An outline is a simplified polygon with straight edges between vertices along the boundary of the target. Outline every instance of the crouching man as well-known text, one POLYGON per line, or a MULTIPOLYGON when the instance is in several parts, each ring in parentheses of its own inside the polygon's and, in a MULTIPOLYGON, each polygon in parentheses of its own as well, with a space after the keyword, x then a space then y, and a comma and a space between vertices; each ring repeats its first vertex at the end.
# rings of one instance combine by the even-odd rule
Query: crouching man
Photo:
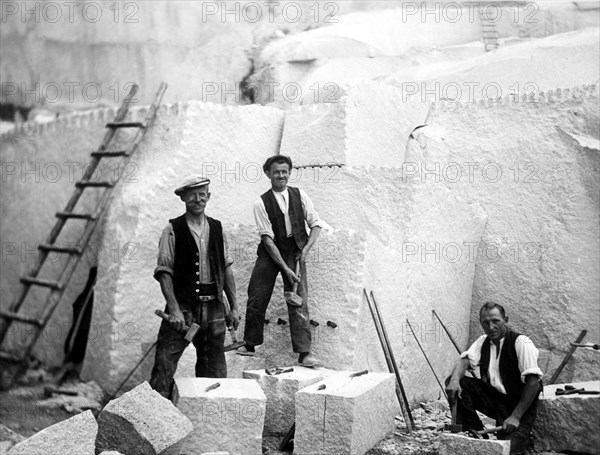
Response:
POLYGON ((480 322, 485 333, 460 357, 446 383, 447 394, 451 405, 457 400, 457 423, 462 425, 463 431, 484 429, 476 410, 496 420, 496 424, 503 427, 497 438, 511 441, 511 454, 524 453, 528 445, 530 434, 537 412, 538 396, 542 388, 541 384, 542 372, 537 364, 538 350, 529 338, 512 330, 507 326, 508 318, 503 307, 497 303, 489 302, 484 304, 480 310, 480 322), (464 376, 469 367, 475 372, 475 378, 464 376))

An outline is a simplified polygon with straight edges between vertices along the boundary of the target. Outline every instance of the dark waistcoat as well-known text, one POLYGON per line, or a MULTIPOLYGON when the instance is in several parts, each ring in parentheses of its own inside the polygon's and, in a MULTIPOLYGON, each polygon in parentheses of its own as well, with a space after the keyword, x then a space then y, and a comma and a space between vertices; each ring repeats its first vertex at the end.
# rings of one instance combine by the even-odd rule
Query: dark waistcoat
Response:
MULTIPOLYGON (((515 343, 517 338, 520 334, 509 329, 505 337, 500 355, 499 368, 500 374, 507 396, 510 401, 518 401, 525 384, 521 380, 521 374, 518 365, 518 360, 515 347, 515 343)), ((481 349, 480 368, 480 372, 482 380, 489 384, 489 378, 488 371, 490 359, 490 340, 488 336, 484 341, 481 349)))
MULTIPOLYGON (((175 238, 175 248, 174 273, 173 280, 175 295, 179 303, 188 306, 194 304, 199 291, 196 284, 198 267, 199 250, 189 228, 184 214, 174 219, 169 220, 173 227, 175 238)), ((217 298, 221 303, 224 284, 225 263, 222 225, 219 221, 207 216, 207 220, 209 228, 209 242, 208 252, 211 271, 217 287, 217 298)))
MULTIPOLYGON (((308 241, 308 235, 306 230, 301 198, 299 189, 294 187, 288 187, 289 200, 288 209, 294 239, 296 244, 301 251, 308 241)), ((285 245, 287 236, 285 224, 285 217, 278 204, 273 192, 270 190, 261 195, 274 233, 276 246, 285 245)))

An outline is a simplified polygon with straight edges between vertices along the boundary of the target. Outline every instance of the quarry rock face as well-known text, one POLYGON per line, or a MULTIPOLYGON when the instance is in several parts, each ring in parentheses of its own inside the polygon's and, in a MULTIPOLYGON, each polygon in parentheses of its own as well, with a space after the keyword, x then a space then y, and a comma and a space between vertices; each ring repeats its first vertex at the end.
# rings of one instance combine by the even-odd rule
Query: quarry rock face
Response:
MULTIPOLYGON (((600 436, 597 430, 597 417, 600 412, 600 395, 573 395, 557 396, 555 392, 559 388, 564 388, 565 384, 556 384, 544 387, 544 394, 540 397, 537 416, 533 430, 534 444, 537 451, 551 451, 555 452, 570 451, 581 453, 597 453, 600 442, 600 436)), ((596 381, 571 383, 576 389, 583 388, 588 391, 600 391, 600 383, 596 381)))
POLYGON ((333 454, 340 453, 363 454, 393 431, 395 411, 394 401, 395 381, 394 375, 387 373, 368 373, 361 376, 351 377, 352 372, 347 371, 332 375, 322 381, 300 390, 296 395, 296 425, 294 439, 294 453, 303 454, 333 454))
POLYGON ((150 387, 148 383, 144 382, 134 389, 113 400, 106 405, 98 417, 98 436, 96 442, 96 446, 99 451, 106 450, 114 450, 129 454, 159 454, 182 439, 192 431, 193 426, 189 419, 185 416, 168 400, 164 398, 150 387))
POLYGON ((95 455, 95 442, 98 429, 98 425, 91 411, 89 410, 48 427, 12 447, 8 453, 12 455, 44 455, 52 453, 58 453, 68 455, 95 455))
POLYGON ((169 453, 199 453, 223 451, 234 454, 262 453, 262 436, 265 417, 265 410, 267 398, 256 381, 249 379, 203 378, 177 378, 174 390, 174 400, 178 409, 193 422, 193 431, 184 439, 169 451, 169 453), (209 387, 219 383, 219 387, 206 391, 209 387))
POLYGON ((329 370, 324 368, 307 368, 295 366, 291 372, 269 374, 264 370, 252 370, 243 372, 243 378, 256 380, 267 397, 265 420, 265 431, 272 433, 286 433, 294 423, 295 419, 295 394, 300 390, 310 385, 320 381, 325 377, 337 373, 333 370, 329 370))

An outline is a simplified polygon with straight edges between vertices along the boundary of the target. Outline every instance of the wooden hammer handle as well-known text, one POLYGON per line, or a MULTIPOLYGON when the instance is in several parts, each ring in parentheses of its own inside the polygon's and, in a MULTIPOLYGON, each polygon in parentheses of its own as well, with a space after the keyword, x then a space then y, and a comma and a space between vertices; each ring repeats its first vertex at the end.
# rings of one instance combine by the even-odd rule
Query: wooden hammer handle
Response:
MULTIPOLYGON (((299 259, 296 263, 295 271, 295 275, 299 278, 301 277, 299 276, 300 270, 300 261, 299 259)), ((294 282, 292 291, 294 294, 297 293, 297 289, 299 284, 299 282, 294 282)))
MULTIPOLYGON (((168 322, 169 322, 169 315, 162 311, 157 309, 156 311, 155 309, 155 314, 163 319, 168 322)), ((187 332, 189 329, 189 327, 185 325, 184 324, 183 331, 187 332)))

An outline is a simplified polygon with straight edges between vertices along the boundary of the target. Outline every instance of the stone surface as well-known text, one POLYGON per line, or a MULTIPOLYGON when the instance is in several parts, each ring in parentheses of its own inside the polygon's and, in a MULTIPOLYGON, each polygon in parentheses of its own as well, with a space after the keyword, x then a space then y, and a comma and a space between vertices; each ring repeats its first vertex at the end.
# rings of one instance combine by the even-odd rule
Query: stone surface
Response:
POLYGON ((177 408, 191 420, 194 428, 188 436, 170 450, 169 453, 197 453, 223 451, 233 454, 262 454, 262 436, 267 398, 256 381, 249 379, 177 378, 175 383, 174 398, 177 408), (221 385, 217 388, 206 392, 206 388, 217 382, 221 385))
POLYGON ((454 455, 458 454, 465 455, 478 455, 482 454, 491 455, 509 455, 510 451, 510 441, 490 440, 477 439, 459 434, 441 433, 439 440, 439 455, 454 455))
POLYGON ((303 454, 335 454, 340 453, 363 454, 391 432, 394 427, 395 405, 395 377, 388 373, 371 373, 353 378, 348 375, 352 373, 347 371, 332 375, 322 381, 300 390, 296 395, 296 427, 294 439, 294 453, 303 454), (320 385, 325 385, 326 389, 318 390, 320 385))
MULTIPOLYGON (((556 452, 571 451, 579 453, 585 453, 596 454, 600 445, 600 434, 597 427, 598 419, 600 412, 600 395, 578 395, 556 396, 555 392, 557 388, 564 388, 565 384, 556 384, 544 387, 544 392, 539 401, 538 412, 533 431, 535 450, 540 451, 552 451, 556 452)), ((575 387, 593 391, 600 391, 600 381, 569 383, 575 387)))
POLYGON ((275 375, 268 375, 264 369, 260 370, 243 371, 243 377, 247 379, 253 379, 257 381, 267 398, 264 430, 269 433, 286 433, 295 421, 295 395, 300 389, 320 381, 326 377, 337 373, 336 371, 323 368, 306 368, 298 366, 293 366, 294 371, 275 375))
POLYGON ((160 453, 182 439, 192 430, 193 426, 189 419, 173 406, 173 404, 152 389, 146 381, 134 389, 113 400, 106 405, 98 417, 98 434, 96 446, 99 451, 106 450, 114 450, 129 454, 151 455, 160 453))
POLYGON ((11 455, 45 455, 53 453, 58 453, 66 455, 95 455, 95 442, 98 429, 98 425, 91 411, 86 411, 70 418, 46 428, 27 439, 17 444, 10 449, 8 453, 11 455))

